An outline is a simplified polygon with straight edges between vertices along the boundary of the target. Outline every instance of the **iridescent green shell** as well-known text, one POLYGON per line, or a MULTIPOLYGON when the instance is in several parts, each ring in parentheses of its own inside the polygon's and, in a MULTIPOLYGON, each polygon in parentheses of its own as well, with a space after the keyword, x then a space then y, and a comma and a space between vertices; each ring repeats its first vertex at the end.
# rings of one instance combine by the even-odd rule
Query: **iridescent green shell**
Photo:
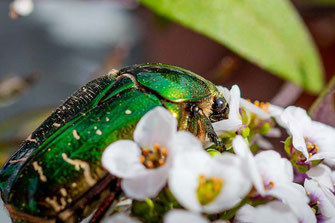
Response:
POLYGON ((131 66, 123 69, 116 73, 112 73, 92 81, 78 90, 62 105, 44 121, 41 125, 20 147, 17 152, 12 155, 0 172, 0 186, 2 199, 3 199, 13 218, 21 218, 27 221, 54 220, 68 221, 74 216, 76 221, 88 215, 91 211, 115 186, 114 178, 109 175, 101 165, 100 160, 104 149, 113 142, 120 139, 131 139, 137 122, 148 111, 157 106, 164 106, 176 115, 179 120, 182 114, 182 105, 187 102, 199 102, 219 94, 213 84, 195 74, 180 68, 172 66, 155 64, 145 64, 147 65, 131 66), (93 196, 98 190, 100 195, 93 196))

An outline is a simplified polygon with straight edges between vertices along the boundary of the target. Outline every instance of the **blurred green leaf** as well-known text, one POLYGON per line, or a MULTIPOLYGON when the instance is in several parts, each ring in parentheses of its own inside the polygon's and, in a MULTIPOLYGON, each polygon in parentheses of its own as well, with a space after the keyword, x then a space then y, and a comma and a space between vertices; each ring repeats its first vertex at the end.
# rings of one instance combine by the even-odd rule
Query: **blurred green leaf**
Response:
POLYGON ((335 127, 335 76, 333 76, 327 87, 313 104, 310 109, 309 112, 313 120, 319 121, 332 126, 335 127))
POLYGON ((140 0, 141 3, 161 15, 182 24, 203 34, 223 44, 247 59, 257 64, 263 68, 285 79, 293 82, 304 87, 311 92, 319 92, 323 85, 323 77, 322 70, 318 54, 313 43, 300 18, 289 1, 285 0, 186 0, 140 0))

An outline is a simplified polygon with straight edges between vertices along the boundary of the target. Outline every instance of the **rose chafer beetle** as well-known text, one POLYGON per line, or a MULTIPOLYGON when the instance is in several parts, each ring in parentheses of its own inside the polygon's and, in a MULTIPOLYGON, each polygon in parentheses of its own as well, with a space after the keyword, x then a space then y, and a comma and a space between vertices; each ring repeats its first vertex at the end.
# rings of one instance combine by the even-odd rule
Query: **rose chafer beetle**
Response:
POLYGON ((127 67, 94 80, 79 89, 42 123, 28 138, 10 158, 2 168, 0 174, 0 186, 2 198, 14 222, 76 222, 81 220, 97 209, 92 221, 96 221, 117 195, 118 188, 117 179, 109 174, 101 165, 100 159, 105 148, 114 141, 121 139, 131 139, 136 124, 145 113, 157 106, 162 106, 168 109, 178 121, 178 130, 188 130, 204 142, 206 135, 212 142, 217 143, 217 137, 210 123, 227 118, 229 110, 227 103, 214 84, 191 72, 174 66, 157 64, 146 64, 127 67))

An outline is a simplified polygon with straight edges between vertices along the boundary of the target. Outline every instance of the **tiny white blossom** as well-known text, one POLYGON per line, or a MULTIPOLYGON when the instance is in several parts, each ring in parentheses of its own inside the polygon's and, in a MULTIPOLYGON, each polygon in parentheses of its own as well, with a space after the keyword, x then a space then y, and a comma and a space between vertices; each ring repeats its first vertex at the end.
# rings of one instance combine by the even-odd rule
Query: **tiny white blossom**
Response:
MULTIPOLYGON (((185 210, 179 209, 175 209, 170 211, 164 216, 164 223, 176 223, 180 222, 185 223, 210 223, 210 221, 198 213, 190 212, 185 210)), ((215 221, 212 223, 227 223, 227 221, 219 220, 215 221)))
POLYGON ((251 185, 241 171, 240 166, 239 159, 235 156, 231 154, 224 154, 218 158, 212 157, 207 153, 202 151, 195 151, 191 153, 178 154, 174 160, 174 164, 170 172, 169 181, 169 188, 181 205, 190 210, 195 212, 214 213, 229 209, 233 207, 240 202, 243 197, 249 192, 251 185))
POLYGON ((126 195, 134 199, 143 200, 147 198, 155 197, 166 184, 169 170, 172 164, 172 160, 176 153, 184 150, 202 150, 202 145, 190 132, 177 132, 177 121, 168 110, 161 107, 157 107, 143 116, 136 126, 134 133, 134 141, 128 140, 124 140, 116 141, 106 148, 102 156, 102 165, 112 174, 123 179, 121 186, 126 195))
POLYGON ((316 181, 320 184, 331 190, 333 193, 334 191, 334 189, 332 179, 332 170, 327 166, 323 164, 320 164, 316 166, 311 168, 310 170, 306 172, 307 176, 316 181))
POLYGON ((253 113, 262 119, 268 119, 272 116, 270 114, 262 109, 258 106, 257 106, 249 101, 245 99, 241 98, 240 102, 240 106, 244 108, 253 113))
POLYGON ((326 162, 335 163, 335 129, 320 122, 312 121, 305 110, 301 108, 293 106, 289 106, 289 107, 285 109, 281 116, 281 118, 290 135, 292 136, 292 141, 294 148, 301 152, 307 160, 315 160, 326 159, 326 162))
MULTIPOLYGON (((273 148, 273 145, 263 137, 260 133, 264 125, 270 123, 271 126, 273 122, 271 117, 278 118, 284 109, 269 103, 265 103, 256 101, 255 104, 248 101, 240 97, 240 91, 239 86, 233 85, 230 91, 226 88, 221 86, 217 86, 218 89, 227 101, 230 109, 228 119, 219 121, 212 124, 215 131, 219 136, 224 137, 230 137, 236 132, 243 135, 243 130, 251 127, 255 134, 252 142, 257 144, 261 148, 268 149, 273 148)), ((280 137, 281 134, 279 130, 280 129, 270 128, 270 132, 264 136, 271 137, 280 137)))
MULTIPOLYGON (((261 135, 257 133, 258 134, 255 134, 252 140, 251 144, 255 143, 262 149, 268 150, 269 149, 273 149, 274 147, 266 138, 261 135)), ((266 137, 277 138, 281 137, 281 133, 279 129, 277 128, 271 128, 267 134, 265 135, 266 137)))
POLYGON ((236 214, 235 218, 235 222, 238 223, 279 223, 285 222, 294 223, 298 223, 300 222, 296 215, 292 212, 288 206, 278 201, 273 201, 264 205, 260 205, 256 207, 253 207, 247 204, 240 208, 236 214))
POLYGON ((216 132, 220 135, 227 131, 235 131, 239 128, 241 127, 242 123, 240 116, 239 110, 240 106, 240 91, 239 86, 235 85, 231 88, 230 92, 228 89, 221 86, 217 86, 217 87, 220 92, 224 97, 228 103, 229 107, 229 118, 227 119, 222 120, 218 122, 213 123, 213 127, 215 131, 216 132))
POLYGON ((264 151, 258 154, 254 157, 245 141, 241 136, 237 136, 233 141, 233 147, 234 151, 241 159, 244 164, 244 171, 247 172, 257 191, 257 193, 253 195, 255 198, 259 196, 264 197, 274 197, 280 200, 291 208, 295 214, 299 217, 299 220, 306 222, 315 222, 315 217, 313 214, 312 210, 308 205, 308 197, 305 195, 303 187, 297 184, 293 183, 293 170, 292 166, 288 160, 280 157, 279 153, 272 151, 264 151))
POLYGON ((102 222, 105 223, 140 223, 140 221, 138 219, 130 217, 127 215, 123 213, 117 213, 107 218, 102 222))
POLYGON ((333 193, 325 186, 312 179, 311 180, 305 179, 304 186, 310 198, 310 206, 315 210, 317 217, 321 222, 324 221, 331 219, 335 220, 335 197, 333 193))

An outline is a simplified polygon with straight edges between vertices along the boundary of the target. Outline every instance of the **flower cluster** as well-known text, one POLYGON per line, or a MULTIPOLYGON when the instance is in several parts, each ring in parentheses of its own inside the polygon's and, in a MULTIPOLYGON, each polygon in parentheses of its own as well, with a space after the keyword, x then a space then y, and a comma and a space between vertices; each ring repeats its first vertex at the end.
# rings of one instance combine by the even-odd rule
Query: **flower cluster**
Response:
POLYGON ((221 86, 217 87, 230 106, 229 118, 212 124, 225 150, 218 149, 209 142, 202 143, 189 132, 177 131, 177 121, 168 110, 158 106, 147 113, 138 123, 134 131, 133 140, 120 140, 108 146, 102 157, 102 164, 110 173, 120 178, 123 195, 131 200, 128 207, 122 212, 115 208, 112 216, 108 218, 107 222, 200 222, 305 222, 335 222, 335 198, 334 194, 335 172, 331 170, 335 163, 335 129, 322 123, 313 121, 302 108, 291 106, 284 109, 271 104, 256 101, 253 103, 240 97, 240 89, 236 85, 230 90, 221 86), (288 138, 278 146, 273 146, 267 139, 282 137, 280 128, 286 130, 288 138))

